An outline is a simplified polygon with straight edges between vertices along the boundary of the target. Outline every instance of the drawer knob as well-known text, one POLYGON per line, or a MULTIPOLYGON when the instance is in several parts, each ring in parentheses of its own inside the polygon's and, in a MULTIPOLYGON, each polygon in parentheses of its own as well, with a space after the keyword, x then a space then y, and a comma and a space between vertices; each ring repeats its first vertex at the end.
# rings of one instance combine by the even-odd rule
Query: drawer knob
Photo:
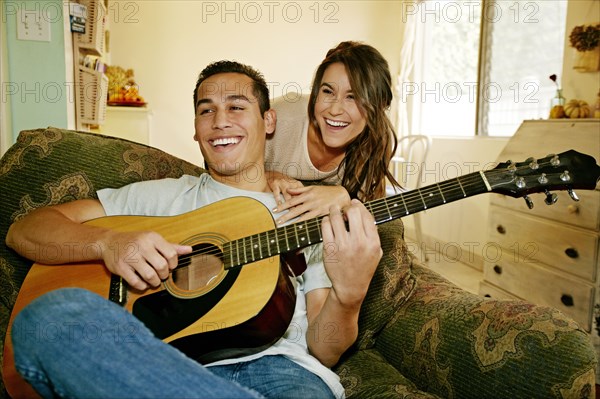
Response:
POLYGON ((574 301, 572 296, 567 294, 563 294, 561 297, 561 301, 565 306, 570 307, 574 305, 574 301))
POLYGON ((571 204, 567 206, 567 210, 569 214, 578 214, 579 212, 579 207, 577 205, 571 204))
POLYGON ((498 275, 502 274, 502 267, 498 265, 494 265, 493 269, 495 273, 500 274, 498 275))
POLYGON ((505 234, 506 233, 506 229, 502 225, 498 225, 496 228, 497 232, 501 234, 505 234))
POLYGON ((575 259, 579 257, 578 251, 574 248, 568 248, 565 250, 565 254, 569 257, 575 259))

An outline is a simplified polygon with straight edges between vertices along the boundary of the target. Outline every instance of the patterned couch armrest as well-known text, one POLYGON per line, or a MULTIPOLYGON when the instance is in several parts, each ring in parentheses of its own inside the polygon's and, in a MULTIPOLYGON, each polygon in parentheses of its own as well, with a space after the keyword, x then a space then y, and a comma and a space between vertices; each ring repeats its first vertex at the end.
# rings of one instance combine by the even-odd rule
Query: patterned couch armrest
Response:
POLYGON ((414 262, 412 268, 417 280, 413 294, 399 309, 378 338, 375 346, 392 365, 424 391, 433 393, 443 397, 470 398, 594 398, 596 355, 589 335, 572 320, 554 308, 533 305, 527 302, 490 300, 462 290, 424 266, 414 262))
POLYGON ((359 350, 372 348, 380 332, 411 294, 415 284, 415 280, 411 268, 411 257, 404 239, 404 225, 400 218, 378 226, 378 231, 380 238, 383 254, 371 282, 359 316, 359 334, 354 348, 359 350))
POLYGON ((11 223, 36 208, 86 198, 95 198, 97 190, 108 187, 118 187, 137 181, 180 176, 184 174, 197 175, 205 171, 201 168, 152 147, 122 139, 89 133, 53 128, 22 131, 16 142, 4 155, 0 161, 0 253, 0 338, 4 338, 10 313, 20 286, 32 263, 5 246, 5 235, 11 223))

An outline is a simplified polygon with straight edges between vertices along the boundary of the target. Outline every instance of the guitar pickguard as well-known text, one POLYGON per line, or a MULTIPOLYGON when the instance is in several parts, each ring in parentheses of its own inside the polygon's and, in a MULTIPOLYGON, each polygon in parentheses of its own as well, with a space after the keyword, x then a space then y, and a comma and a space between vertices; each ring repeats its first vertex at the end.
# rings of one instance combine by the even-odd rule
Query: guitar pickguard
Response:
MULTIPOLYGON (((196 298, 184 299, 177 298, 173 296, 165 290, 161 291, 138 298, 133 304, 132 313, 140 320, 160 339, 164 339, 187 327, 201 318, 219 302, 227 293, 237 278, 240 272, 240 268, 230 269, 221 283, 216 287, 203 295, 196 298)), ((210 330, 217 329, 216 326, 207 325, 205 330, 210 330)))

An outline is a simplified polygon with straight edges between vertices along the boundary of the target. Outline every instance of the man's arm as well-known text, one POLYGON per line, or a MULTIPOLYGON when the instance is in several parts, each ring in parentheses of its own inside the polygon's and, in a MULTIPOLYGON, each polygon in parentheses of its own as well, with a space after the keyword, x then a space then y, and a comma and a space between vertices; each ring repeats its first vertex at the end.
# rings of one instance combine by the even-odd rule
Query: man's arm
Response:
POLYGON ((382 255, 382 251, 378 233, 373 217, 359 201, 353 199, 351 206, 345 209, 348 225, 348 230, 339 207, 332 207, 329 216, 324 218, 322 226, 325 267, 333 288, 312 290, 307 295, 307 314, 309 325, 307 333, 307 341, 310 352, 326 366, 331 367, 337 363, 340 357, 356 340, 358 333, 358 318, 360 309, 373 275, 382 255))
POLYGON ((191 251, 191 247, 168 243, 159 234, 151 232, 133 232, 123 233, 104 228, 87 225, 82 223, 95 218, 107 216, 99 200, 79 200, 59 205, 41 208, 33 211, 27 216, 11 225, 6 236, 6 244, 21 255, 34 261, 46 264, 62 264, 95 260, 103 260, 109 271, 123 277, 132 287, 143 290, 151 286, 158 286, 161 280, 167 278, 170 271, 177 266, 177 256, 191 251))

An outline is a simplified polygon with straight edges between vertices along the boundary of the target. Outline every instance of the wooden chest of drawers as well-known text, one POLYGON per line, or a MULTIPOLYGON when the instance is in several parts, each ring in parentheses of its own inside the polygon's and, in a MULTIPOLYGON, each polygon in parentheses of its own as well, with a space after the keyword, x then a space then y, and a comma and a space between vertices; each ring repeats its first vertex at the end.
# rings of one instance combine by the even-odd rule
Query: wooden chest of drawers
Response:
MULTIPOLYGON (((520 298, 539 304, 555 307, 570 316, 591 334, 600 356, 600 232, 600 190, 592 191, 575 191, 581 201, 573 201, 566 192, 558 192, 558 201, 552 205, 545 205, 545 194, 532 194, 534 209, 529 209, 523 200, 497 195, 491 195, 488 239, 485 252, 483 280, 480 284, 480 294, 496 298, 520 298)), ((596 119, 573 120, 525 121, 518 130, 502 152, 498 161, 522 161, 530 157, 541 158, 552 153, 559 153, 572 149, 592 156, 600 163, 600 120, 596 119)))

